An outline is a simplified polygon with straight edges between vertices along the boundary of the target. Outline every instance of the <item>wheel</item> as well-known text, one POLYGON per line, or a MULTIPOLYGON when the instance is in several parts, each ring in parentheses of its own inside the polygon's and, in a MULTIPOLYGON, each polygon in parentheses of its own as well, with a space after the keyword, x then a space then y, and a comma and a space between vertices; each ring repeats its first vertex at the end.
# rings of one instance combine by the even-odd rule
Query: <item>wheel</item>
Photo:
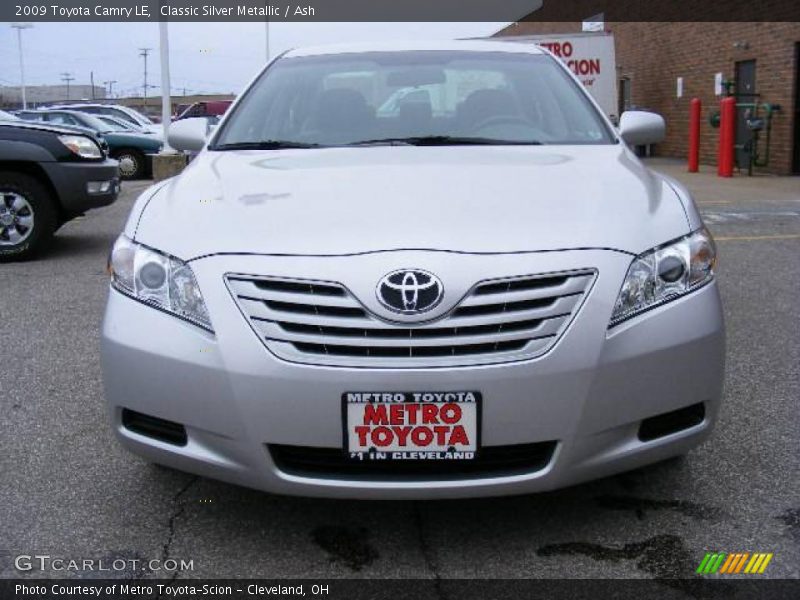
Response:
POLYGON ((114 156, 119 162, 119 169, 120 175, 123 180, 137 179, 143 176, 145 169, 145 158, 143 154, 137 150, 133 149, 124 149, 116 152, 114 156))
POLYGON ((46 187, 35 178, 25 174, 10 172, 0 172, 0 261, 25 260, 42 250, 50 241, 57 225, 57 211, 51 194, 46 187))

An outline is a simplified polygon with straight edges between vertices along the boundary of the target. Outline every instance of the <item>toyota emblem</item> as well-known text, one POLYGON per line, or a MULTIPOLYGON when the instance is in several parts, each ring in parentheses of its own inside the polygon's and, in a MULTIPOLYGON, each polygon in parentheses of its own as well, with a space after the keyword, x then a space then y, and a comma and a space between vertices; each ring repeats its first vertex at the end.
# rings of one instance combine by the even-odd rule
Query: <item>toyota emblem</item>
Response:
POLYGON ((418 269, 400 269, 387 274, 380 280, 376 291, 378 299, 383 306, 392 311, 408 315, 421 313, 432 309, 439 304, 443 296, 443 287, 439 278, 429 272, 418 269))

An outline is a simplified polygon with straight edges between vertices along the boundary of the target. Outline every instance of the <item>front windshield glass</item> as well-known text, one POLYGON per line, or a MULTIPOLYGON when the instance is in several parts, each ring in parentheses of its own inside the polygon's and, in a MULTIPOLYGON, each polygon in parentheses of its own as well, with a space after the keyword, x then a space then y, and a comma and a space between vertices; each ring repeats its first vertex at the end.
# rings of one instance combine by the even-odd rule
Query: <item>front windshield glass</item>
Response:
POLYGON ((614 141, 606 124, 572 79, 549 56, 521 53, 456 51, 360 52, 356 53, 280 59, 264 73, 242 99, 215 140, 212 149, 244 147, 333 146, 378 143, 433 143, 608 144, 614 141))
MULTIPOLYGON (((142 125, 154 125, 153 121, 148 117, 140 112, 132 108, 128 108, 128 111, 130 111, 129 117, 133 117, 137 124, 142 125)), ((124 114, 124 111, 119 111, 124 114)))
POLYGON ((113 127, 96 116, 84 113, 80 113, 79 117, 75 117, 79 125, 90 128, 98 132, 105 132, 113 130, 119 130, 123 129, 119 127, 113 127))
POLYGON ((113 129, 121 131, 131 131, 135 130, 136 126, 134 125, 112 117, 102 116, 97 117, 113 129))

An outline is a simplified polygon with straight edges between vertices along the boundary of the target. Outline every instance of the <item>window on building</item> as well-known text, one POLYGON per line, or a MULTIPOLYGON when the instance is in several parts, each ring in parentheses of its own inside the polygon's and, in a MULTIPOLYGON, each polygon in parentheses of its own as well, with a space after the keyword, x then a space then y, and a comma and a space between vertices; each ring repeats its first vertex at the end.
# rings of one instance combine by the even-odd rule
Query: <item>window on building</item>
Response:
POLYGON ((631 79, 627 77, 624 77, 619 80, 618 92, 619 96, 618 105, 618 114, 620 115, 624 112, 630 109, 632 105, 631 100, 631 79))

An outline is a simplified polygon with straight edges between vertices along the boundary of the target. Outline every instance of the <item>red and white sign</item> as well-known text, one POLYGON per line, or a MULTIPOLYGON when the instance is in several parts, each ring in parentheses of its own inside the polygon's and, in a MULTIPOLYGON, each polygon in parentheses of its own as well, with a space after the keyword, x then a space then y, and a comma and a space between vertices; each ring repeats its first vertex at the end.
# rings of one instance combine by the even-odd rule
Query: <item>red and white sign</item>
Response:
POLYGON ((615 51, 613 34, 607 33, 583 33, 581 34, 547 35, 519 36, 505 39, 531 43, 544 47, 565 63, 568 67, 580 80, 600 106, 605 114, 618 117, 617 78, 615 62, 615 51))
POLYGON ((478 403, 481 395, 476 392, 351 392, 344 394, 346 425, 347 450, 354 459, 411 459, 456 460, 474 458, 478 447, 478 403))

